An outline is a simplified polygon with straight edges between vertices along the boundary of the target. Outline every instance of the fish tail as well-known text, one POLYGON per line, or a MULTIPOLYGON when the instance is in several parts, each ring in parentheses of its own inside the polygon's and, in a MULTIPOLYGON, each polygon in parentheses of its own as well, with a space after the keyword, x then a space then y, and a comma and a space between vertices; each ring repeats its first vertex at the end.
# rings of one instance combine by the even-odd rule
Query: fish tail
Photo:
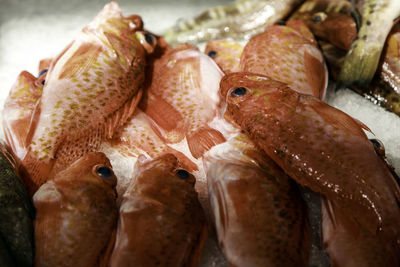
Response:
POLYGON ((49 178, 49 176, 53 167, 54 161, 50 159, 51 160, 40 160, 31 153, 30 149, 23 160, 21 165, 19 169, 19 173, 24 184, 31 198, 43 183, 44 184, 49 178))
POLYGON ((194 158, 200 158, 206 152, 214 146, 221 143, 225 142, 226 140, 222 134, 218 131, 209 127, 201 127, 191 134, 187 136, 187 140, 190 151, 194 158))

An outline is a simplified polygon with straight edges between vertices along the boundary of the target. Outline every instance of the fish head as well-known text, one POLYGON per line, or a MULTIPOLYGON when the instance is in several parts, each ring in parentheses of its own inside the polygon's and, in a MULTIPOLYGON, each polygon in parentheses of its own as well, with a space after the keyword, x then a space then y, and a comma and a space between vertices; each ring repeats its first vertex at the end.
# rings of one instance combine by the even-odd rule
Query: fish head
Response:
POLYGON ((213 40, 208 42, 205 49, 205 53, 214 60, 224 73, 227 73, 239 71, 240 67, 240 58, 244 48, 242 44, 233 40, 213 40))
POLYGON ((221 81, 220 86, 220 94, 223 100, 224 98, 227 105, 226 104, 225 118, 227 118, 234 121, 240 125, 242 120, 247 118, 249 114, 256 114, 256 116, 265 116, 265 109, 268 108, 286 104, 280 102, 282 94, 288 94, 288 98, 294 91, 290 89, 287 84, 277 81, 263 75, 244 72, 226 74, 221 81))
POLYGON ((135 168, 135 173, 134 177, 139 179, 148 177, 152 177, 157 179, 165 179, 168 177, 178 180, 182 180, 194 186, 195 182, 195 177, 190 173, 182 168, 181 165, 176 156, 170 153, 166 153, 154 159, 146 159, 145 155, 140 155, 136 163, 135 168))
MULTIPOLYGON (((104 188, 115 190, 117 179, 114 173, 111 165, 109 160, 104 153, 98 152, 92 152, 85 155, 77 160, 71 165, 66 169, 58 173, 54 178, 54 180, 75 183, 79 182, 80 186, 90 185, 95 185, 104 188)), ((85 188, 76 188, 80 190, 85 188)))

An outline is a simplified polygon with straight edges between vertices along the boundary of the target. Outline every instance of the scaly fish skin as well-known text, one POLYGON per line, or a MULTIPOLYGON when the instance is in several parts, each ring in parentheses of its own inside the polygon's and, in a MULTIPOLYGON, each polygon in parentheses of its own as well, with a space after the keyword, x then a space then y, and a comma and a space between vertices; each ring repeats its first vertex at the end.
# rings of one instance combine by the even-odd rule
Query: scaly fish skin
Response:
POLYGON ((328 75, 322 53, 319 50, 313 35, 304 23, 298 20, 293 20, 288 22, 286 26, 276 25, 270 26, 262 33, 251 38, 245 47, 240 60, 241 71, 258 73, 288 84, 292 89, 298 92, 311 95, 323 99, 327 88, 328 75))
POLYGON ((207 172, 207 178, 211 207, 219 242, 226 258, 231 266, 307 266, 310 249, 310 230, 305 206, 295 185, 272 160, 254 146, 246 136, 240 134, 225 143, 216 146, 206 153, 204 159, 207 172))
POLYGON ((33 226, 32 221, 35 215, 35 211, 28 194, 21 181, 16 171, 16 163, 4 144, 0 143, 0 217, 0 230, 1 242, 7 249, 1 252, 9 253, 9 260, 1 256, 0 264, 2 260, 15 262, 19 266, 33 266, 33 250, 34 246, 33 233, 33 226))
POLYGON ((63 169, 76 159, 88 152, 94 151, 99 147, 102 140, 112 137, 116 129, 124 123, 133 112, 141 96, 145 73, 146 57, 147 51, 151 53, 157 44, 154 37, 150 35, 151 42, 147 43, 146 32, 141 32, 143 24, 140 17, 136 15, 123 17, 117 3, 113 2, 104 7, 97 17, 77 35, 73 42, 54 60, 48 73, 41 98, 32 116, 32 124, 27 139, 30 144, 28 153, 23 162, 23 166, 28 170, 30 192, 34 192, 36 188, 48 179, 50 171, 54 174, 63 169))
POLYGON ((233 3, 225 6, 221 6, 213 7, 203 12, 194 18, 180 21, 173 27, 166 30, 164 35, 167 41, 172 44, 185 42, 194 43, 202 42, 215 39, 222 39, 229 38, 247 40, 252 36, 263 31, 266 27, 287 16, 293 8, 301 2, 300 0, 238 0, 233 3))
POLYGON ((208 124, 217 114, 218 107, 220 100, 218 94, 219 82, 223 75, 223 73, 213 61, 212 59, 202 53, 196 48, 187 44, 181 44, 163 55, 159 61, 155 62, 153 76, 150 89, 148 91, 147 101, 141 107, 146 114, 153 119, 159 127, 162 137, 170 143, 177 143, 181 141, 186 137, 190 151, 194 158, 199 158, 206 151, 214 145, 226 141, 221 133, 209 127, 208 124))
POLYGON ((240 71, 240 58, 243 51, 244 46, 237 42, 233 40, 214 40, 208 42, 205 49, 205 53, 213 59, 221 69, 225 73, 235 72, 240 71))
POLYGON ((93 152, 87 154, 75 162, 68 168, 60 172, 50 181, 41 186, 34 196, 33 201, 38 213, 34 222, 35 234, 35 266, 86 266, 98 266, 102 251, 108 244, 112 232, 116 225, 118 213, 115 188, 117 182, 109 161, 103 153, 93 152))
POLYGON ((191 174, 180 168, 177 158, 171 154, 165 154, 157 158, 147 161, 140 157, 135 167, 135 173, 131 183, 124 195, 120 210, 120 215, 115 246, 110 262, 110 266, 197 266, 206 237, 207 228, 204 214, 194 189, 195 179, 191 174))
POLYGON ((400 220, 400 210, 399 206, 400 190, 394 178, 387 167, 375 152, 374 148, 363 131, 364 125, 342 112, 324 103, 313 97, 299 94, 291 89, 285 84, 272 80, 265 76, 247 73, 233 73, 225 76, 221 82, 221 95, 225 96, 228 104, 227 113, 256 144, 260 147, 292 178, 297 182, 323 195, 330 200, 336 201, 344 212, 354 215, 357 222, 371 233, 376 233, 399 249, 400 233, 399 226, 400 220))
POLYGON ((393 22, 400 14, 400 1, 384 0, 364 0, 359 2, 362 18, 362 23, 356 39, 352 44, 350 49, 347 54, 341 71, 339 77, 339 86, 357 86, 361 88, 366 88, 370 83, 378 67, 379 60, 387 37, 392 27, 393 22))

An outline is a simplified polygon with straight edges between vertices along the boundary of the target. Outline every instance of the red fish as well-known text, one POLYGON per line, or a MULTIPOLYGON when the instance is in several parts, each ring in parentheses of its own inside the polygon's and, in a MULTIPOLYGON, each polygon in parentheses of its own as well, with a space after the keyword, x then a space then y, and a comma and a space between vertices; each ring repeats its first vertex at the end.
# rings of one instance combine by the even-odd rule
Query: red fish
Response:
POLYGON ((219 86, 219 82, 223 74, 215 63, 207 56, 203 54, 193 47, 186 44, 183 44, 167 52, 159 61, 155 62, 153 78, 148 94, 147 100, 143 105, 143 109, 155 122, 160 128, 162 137, 171 143, 176 143, 181 141, 186 137, 188 145, 193 157, 197 158, 201 157, 203 153, 216 144, 226 141, 221 133, 209 127, 208 123, 216 116, 219 102, 218 90, 219 86))
POLYGON ((110 162, 103 153, 93 152, 87 154, 59 173, 50 181, 41 186, 32 199, 37 212, 34 224, 35 232, 35 266, 80 266, 84 267, 97 266, 102 259, 102 253, 109 244, 113 229, 116 225, 118 213, 115 188, 117 180, 111 168, 110 162))
POLYGON ((54 174, 63 169, 76 159, 88 152, 96 150, 103 139, 112 138, 117 128, 126 122, 128 118, 133 112, 142 95, 142 86, 144 81, 146 61, 146 54, 152 52, 157 44, 155 37, 146 32, 142 32, 143 23, 140 17, 136 15, 123 17, 117 3, 113 2, 104 7, 97 17, 77 35, 73 42, 67 46, 61 54, 53 61, 45 82, 42 96, 36 107, 32 116, 32 122, 27 136, 28 152, 22 163, 28 174, 25 180, 32 193, 49 178, 50 173, 54 174))
POLYGON ((233 40, 214 40, 208 42, 205 49, 205 53, 213 59, 218 65, 224 73, 227 73, 240 71, 240 58, 243 51, 244 46, 237 42, 233 40))
POLYGON ((278 166, 261 151, 244 135, 238 135, 225 143, 213 147, 204 157, 206 168, 209 193, 213 216, 219 242, 226 258, 231 266, 307 266, 310 249, 310 231, 306 209, 295 184, 290 180, 278 166))
POLYGON ((288 84, 290 88, 298 92, 311 95, 323 99, 325 95, 328 79, 327 69, 322 54, 319 49, 313 35, 304 23, 300 21, 292 20, 286 26, 276 25, 270 26, 262 33, 251 38, 245 47, 241 57, 241 71, 256 73, 268 76, 272 79, 283 82, 288 84))
POLYGON ((177 158, 171 154, 165 154, 155 159, 146 161, 141 157, 135 167, 135 174, 129 187, 125 193, 121 204, 116 241, 109 266, 197 266, 200 259, 207 234, 207 228, 204 214, 194 189, 195 179, 190 173, 180 168, 177 158))
POLYGON ((324 195, 328 199, 336 202, 344 212, 355 217, 355 221, 371 233, 377 234, 398 248, 400 241, 400 209, 399 205, 400 195, 400 189, 390 171, 376 153, 373 146, 368 139, 363 131, 364 125, 342 112, 322 102, 315 97, 300 94, 290 89, 286 84, 272 80, 265 76, 247 73, 233 73, 225 76, 221 82, 221 95, 226 96, 227 106, 227 113, 256 144, 261 148, 292 178, 297 182, 310 188, 324 195))

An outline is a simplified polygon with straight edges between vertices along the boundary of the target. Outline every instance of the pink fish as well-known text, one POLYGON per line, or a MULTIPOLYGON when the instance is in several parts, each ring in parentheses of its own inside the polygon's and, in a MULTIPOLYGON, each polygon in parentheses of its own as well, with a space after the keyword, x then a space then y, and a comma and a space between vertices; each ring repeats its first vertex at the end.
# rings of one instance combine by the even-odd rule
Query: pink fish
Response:
POLYGON ((400 237, 400 209, 399 205, 400 195, 400 189, 390 171, 376 153, 374 148, 363 131, 366 127, 346 114, 326 104, 314 97, 300 94, 292 90, 285 84, 260 75, 248 73, 233 73, 225 76, 221 82, 221 95, 226 97, 228 114, 252 140, 270 156, 287 174, 297 182, 310 188, 336 203, 342 211, 353 216, 358 224, 371 233, 376 234, 399 249, 400 237))
POLYGON ((291 89, 304 94, 308 94, 323 99, 326 91, 328 79, 328 72, 321 52, 313 35, 303 22, 295 20, 290 20, 286 26, 276 25, 270 26, 262 33, 252 37, 246 45, 242 54, 240 63, 241 71, 256 73, 264 75, 281 82, 287 83, 291 89))
POLYGON ((221 133, 209 127, 208 123, 216 116, 219 103, 219 98, 218 94, 219 82, 223 74, 216 64, 207 56, 198 51, 199 50, 187 44, 183 44, 167 52, 159 61, 155 62, 153 78, 148 94, 147 98, 142 107, 146 114, 151 117, 160 128, 161 134, 164 139, 171 143, 176 143, 181 141, 186 137, 188 145, 193 157, 197 158, 201 157, 203 153, 216 144, 226 141, 221 133))
POLYGON ((26 143, 29 147, 28 152, 22 163, 27 172, 25 182, 32 193, 53 174, 63 169, 76 159, 88 152, 95 151, 103 140, 112 138, 117 128, 124 124, 133 112, 142 95, 147 53, 152 53, 157 45, 157 38, 142 30, 143 24, 141 18, 135 14, 124 18, 117 3, 113 2, 104 7, 97 17, 79 33, 76 37, 52 63, 47 75, 42 95, 33 113, 26 143))
POLYGON ((225 73, 235 72, 240 71, 240 58, 244 48, 240 43, 233 40, 214 40, 208 42, 205 49, 205 53, 212 58, 225 73))

